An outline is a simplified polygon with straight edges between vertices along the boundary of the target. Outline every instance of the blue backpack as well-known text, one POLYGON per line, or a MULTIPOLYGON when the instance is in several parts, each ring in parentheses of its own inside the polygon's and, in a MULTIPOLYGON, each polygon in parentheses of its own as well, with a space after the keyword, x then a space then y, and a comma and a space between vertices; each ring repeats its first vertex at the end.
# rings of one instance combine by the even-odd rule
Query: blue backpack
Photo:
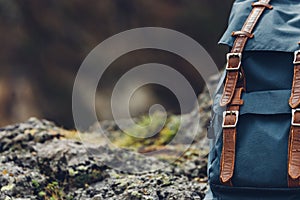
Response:
POLYGON ((233 5, 229 21, 229 26, 219 43, 229 45, 231 51, 227 55, 227 61, 226 70, 221 79, 214 98, 212 109, 212 118, 208 133, 212 147, 208 159, 208 174, 210 189, 206 196, 205 200, 255 200, 259 199, 266 200, 300 200, 300 53, 299 49, 300 33, 300 0, 261 0, 254 2, 250 0, 236 0, 233 5))

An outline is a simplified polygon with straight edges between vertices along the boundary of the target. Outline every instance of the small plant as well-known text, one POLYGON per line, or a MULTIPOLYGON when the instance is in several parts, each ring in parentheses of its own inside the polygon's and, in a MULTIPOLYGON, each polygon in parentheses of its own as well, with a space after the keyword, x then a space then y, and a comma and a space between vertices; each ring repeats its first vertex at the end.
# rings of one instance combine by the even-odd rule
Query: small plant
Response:
POLYGON ((40 197, 45 196, 43 197, 47 200, 63 200, 65 195, 62 188, 60 188, 58 182, 54 181, 50 183, 44 188, 44 191, 40 191, 39 194, 40 197))
POLYGON ((164 145, 170 142, 177 132, 180 125, 180 118, 176 116, 169 116, 166 120, 166 116, 162 113, 156 112, 149 116, 144 116, 139 119, 134 126, 128 128, 122 136, 114 141, 115 144, 122 147, 137 149, 141 147, 150 146, 157 146, 164 145))
POLYGON ((39 197, 44 198, 45 198, 46 194, 46 192, 42 191, 41 190, 38 194, 39 197))
POLYGON ((36 180, 32 180, 31 182, 33 187, 35 188, 39 188, 40 186, 39 182, 36 180))

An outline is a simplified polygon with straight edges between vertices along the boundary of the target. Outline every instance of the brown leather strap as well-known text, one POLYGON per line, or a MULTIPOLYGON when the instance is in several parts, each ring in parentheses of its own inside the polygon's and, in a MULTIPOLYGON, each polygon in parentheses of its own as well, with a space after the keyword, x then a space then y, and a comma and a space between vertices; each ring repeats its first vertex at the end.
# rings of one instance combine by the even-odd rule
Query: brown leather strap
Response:
MULTIPOLYGON (((264 6, 254 6, 251 12, 243 26, 241 30, 236 33, 245 33, 243 34, 236 34, 236 38, 232 48, 231 53, 242 53, 242 52, 249 37, 253 37, 253 36, 252 32, 259 19, 266 7, 264 6)), ((235 58, 230 56, 228 60, 227 58, 227 65, 226 70, 228 71, 226 79, 223 93, 220 102, 220 106, 224 106, 228 105, 231 101, 233 97, 233 94, 235 90, 237 81, 238 81, 238 75, 240 66, 238 67, 231 63, 235 63, 232 60, 235 58)), ((269 4, 270 0, 259 0, 258 2, 261 4, 269 4)), ((240 54, 239 61, 241 61, 241 56, 240 54)))
POLYGON ((253 4, 252 2, 252 7, 265 7, 269 9, 273 9, 273 5, 272 7, 270 4, 263 2, 254 2, 253 4))
POLYGON ((253 38, 255 36, 253 34, 245 31, 234 31, 234 33, 233 31, 231 35, 234 36, 245 36, 249 38, 253 38))
POLYGON ((289 103, 292 109, 292 116, 290 133, 289 137, 288 162, 288 183, 289 187, 300 187, 300 111, 299 107, 300 103, 300 51, 296 51, 294 57, 294 73, 290 100, 289 98, 289 103))
MULTIPOLYGON (((252 38, 253 36, 252 32, 259 19, 266 7, 264 6, 259 6, 255 5, 252 10, 241 30, 233 33, 236 38, 230 53, 227 54, 227 63, 226 67, 227 73, 224 89, 220 102, 220 106, 227 106, 227 108, 223 115, 223 141, 222 154, 220 164, 220 179, 221 183, 225 185, 232 186, 232 178, 234 173, 235 161, 236 137, 237 132, 236 125, 237 127, 240 106, 243 105, 243 101, 241 98, 242 93, 245 89, 245 79, 241 65, 242 53, 248 38, 252 38)), ((260 0, 259 3, 264 4, 268 4, 271 0, 260 0)))
MULTIPOLYGON (((233 177, 234 166, 235 162, 235 154, 236 134, 236 128, 225 128, 223 132, 223 145, 221 161, 221 168, 220 179, 222 184, 232 186, 231 178, 233 177)), ((235 117, 234 116, 236 115, 229 115, 230 121, 234 122, 235 117)))
POLYGON ((236 126, 238 121, 239 111, 240 106, 243 104, 243 100, 241 98, 242 93, 244 89, 244 88, 240 87, 242 88, 236 88, 232 102, 232 103, 223 114, 223 144, 221 160, 220 165, 220 179, 221 183, 225 185, 232 186, 232 184, 231 180, 233 176, 235 161, 236 136, 236 126))
POLYGON ((225 106, 229 104, 231 101, 234 94, 234 90, 236 87, 236 86, 238 79, 239 75, 239 71, 228 71, 226 76, 226 80, 222 97, 220 103, 221 106, 225 106))
POLYGON ((296 51, 295 53, 294 60, 295 67, 294 68, 294 74, 293 81, 292 85, 291 96, 289 100, 289 105, 293 108, 297 108, 300 104, 300 51, 296 51))
POLYGON ((300 185, 300 110, 294 111, 296 110, 293 111, 292 124, 289 139, 288 163, 288 181, 289 187, 299 187, 300 185))

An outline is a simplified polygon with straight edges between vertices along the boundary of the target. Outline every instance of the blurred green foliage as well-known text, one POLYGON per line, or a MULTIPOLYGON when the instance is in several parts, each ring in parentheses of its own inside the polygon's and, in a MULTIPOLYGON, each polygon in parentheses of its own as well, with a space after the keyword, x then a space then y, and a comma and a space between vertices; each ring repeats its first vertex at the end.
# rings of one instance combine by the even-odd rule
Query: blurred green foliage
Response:
POLYGON ((136 148, 151 146, 159 146, 168 144, 176 134, 179 128, 180 124, 180 116, 172 115, 166 118, 165 114, 158 112, 156 112, 151 115, 143 116, 139 119, 134 126, 123 131, 126 132, 114 141, 117 146, 138 149, 136 148))

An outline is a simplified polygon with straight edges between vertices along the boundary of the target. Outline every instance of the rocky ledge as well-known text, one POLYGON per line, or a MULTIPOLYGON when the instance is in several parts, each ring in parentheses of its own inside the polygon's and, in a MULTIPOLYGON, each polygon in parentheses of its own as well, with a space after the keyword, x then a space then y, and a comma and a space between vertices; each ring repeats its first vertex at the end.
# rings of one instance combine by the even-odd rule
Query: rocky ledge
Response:
MULTIPOLYGON (((0 199, 6 200, 15 199, 44 199, 49 200, 76 199, 91 199, 95 200, 108 199, 150 199, 202 199, 207 188, 206 167, 208 149, 205 141, 203 128, 208 120, 210 105, 210 99, 207 94, 200 96, 201 113, 200 127, 192 143, 185 149, 185 141, 173 145, 165 146, 174 137, 174 133, 178 130, 178 116, 170 116, 163 128, 157 135, 145 140, 137 140, 124 134, 113 122, 102 122, 102 126, 107 130, 106 137, 120 148, 114 148, 110 145, 103 143, 104 136, 99 136, 99 133, 81 133, 65 130, 46 120, 40 120, 32 118, 23 123, 8 126, 0 129, 0 199)), ((184 118, 183 130, 186 137, 191 137, 189 133, 190 121, 194 121, 195 113, 188 114, 184 118)), ((144 125, 149 120, 146 116, 136 122, 144 125)), ((139 131, 138 127, 129 127, 129 131, 139 131)), ((159 125, 159 114, 156 120, 159 125)))

